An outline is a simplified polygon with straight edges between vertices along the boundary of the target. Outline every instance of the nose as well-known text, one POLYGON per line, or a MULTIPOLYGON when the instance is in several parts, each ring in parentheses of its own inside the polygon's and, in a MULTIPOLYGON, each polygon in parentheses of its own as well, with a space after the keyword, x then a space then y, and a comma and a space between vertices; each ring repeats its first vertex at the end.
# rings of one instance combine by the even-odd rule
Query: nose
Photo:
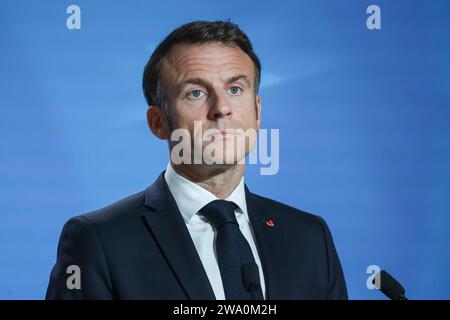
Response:
POLYGON ((210 120, 214 120, 225 117, 230 116, 232 112, 230 104, 225 95, 226 94, 222 94, 218 93, 220 94, 214 94, 213 99, 211 99, 211 104, 209 112, 208 117, 210 120))

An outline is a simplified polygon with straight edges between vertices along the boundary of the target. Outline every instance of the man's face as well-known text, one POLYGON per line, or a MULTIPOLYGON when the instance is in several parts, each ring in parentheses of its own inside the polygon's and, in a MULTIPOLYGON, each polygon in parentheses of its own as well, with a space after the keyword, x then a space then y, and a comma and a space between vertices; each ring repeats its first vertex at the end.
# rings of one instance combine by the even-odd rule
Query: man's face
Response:
POLYGON ((209 154, 203 152, 208 147, 215 147, 214 159, 222 158, 222 163, 228 162, 231 154, 234 164, 243 158, 256 145, 256 138, 252 137, 247 143, 235 143, 242 140, 243 132, 251 129, 256 133, 260 126, 260 97, 255 95, 255 69, 252 59, 239 48, 218 43, 210 43, 201 45, 178 45, 172 49, 162 62, 161 73, 161 81, 168 107, 169 121, 173 130, 183 128, 189 131, 192 145, 202 145, 203 163, 212 159, 208 159, 209 154), (207 137, 207 129, 215 129, 215 135, 207 137), (194 121, 201 121, 201 126, 194 127, 194 121), (223 131, 217 135, 218 130, 223 131))

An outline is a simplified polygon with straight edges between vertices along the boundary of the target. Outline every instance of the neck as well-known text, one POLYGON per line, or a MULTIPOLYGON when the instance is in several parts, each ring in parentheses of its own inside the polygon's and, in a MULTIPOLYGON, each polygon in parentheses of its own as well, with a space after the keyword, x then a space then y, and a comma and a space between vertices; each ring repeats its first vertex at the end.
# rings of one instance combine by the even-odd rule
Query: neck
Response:
POLYGON ((184 164, 176 165, 171 162, 172 168, 180 175, 203 188, 210 192, 220 199, 224 199, 228 197, 239 184, 245 172, 245 164, 238 164, 218 166, 210 165, 188 165, 184 164))

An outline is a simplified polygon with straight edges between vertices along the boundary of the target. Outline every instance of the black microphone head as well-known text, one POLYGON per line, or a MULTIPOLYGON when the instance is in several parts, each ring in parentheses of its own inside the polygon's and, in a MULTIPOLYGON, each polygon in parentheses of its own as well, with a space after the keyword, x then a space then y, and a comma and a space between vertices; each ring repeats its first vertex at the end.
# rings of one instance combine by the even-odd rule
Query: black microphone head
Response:
POLYGON ((378 278, 380 282, 380 288, 376 287, 389 298, 392 300, 402 300, 406 299, 405 296, 405 290, 400 283, 387 272, 383 270, 377 274, 372 282, 377 285, 376 280, 378 278))
POLYGON ((256 263, 250 263, 243 265, 241 269, 242 277, 244 285, 247 291, 252 292, 257 290, 260 284, 260 280, 258 267, 256 263))

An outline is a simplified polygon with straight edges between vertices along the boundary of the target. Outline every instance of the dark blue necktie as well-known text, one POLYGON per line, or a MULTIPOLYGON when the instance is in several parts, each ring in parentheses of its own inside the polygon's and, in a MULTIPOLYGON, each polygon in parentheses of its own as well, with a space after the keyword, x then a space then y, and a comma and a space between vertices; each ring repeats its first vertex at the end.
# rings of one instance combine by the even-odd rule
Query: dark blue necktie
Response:
MULTIPOLYGON (((213 226, 217 233, 216 240, 216 252, 225 294, 226 300, 248 300, 253 298, 250 292, 247 291, 244 285, 242 273, 242 267, 250 263, 256 263, 250 247, 244 236, 241 232, 235 216, 234 210, 236 205, 234 203, 224 200, 214 200, 205 206, 199 211, 213 226)), ((260 285, 258 285, 258 289, 255 295, 256 299, 263 299, 260 285)))

